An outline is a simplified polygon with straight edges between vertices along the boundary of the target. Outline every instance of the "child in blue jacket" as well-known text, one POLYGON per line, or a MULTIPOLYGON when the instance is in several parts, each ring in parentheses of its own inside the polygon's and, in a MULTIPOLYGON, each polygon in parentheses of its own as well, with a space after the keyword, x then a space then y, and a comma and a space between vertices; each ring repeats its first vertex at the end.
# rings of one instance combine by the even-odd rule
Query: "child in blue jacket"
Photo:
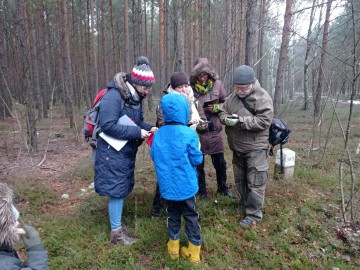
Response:
POLYGON ((199 263, 202 238, 198 221, 199 216, 196 210, 196 202, 195 195, 198 190, 198 186, 196 166, 202 163, 203 156, 199 146, 199 140, 196 132, 187 126, 189 120, 190 112, 189 104, 185 97, 174 94, 167 94, 162 98, 160 103, 164 118, 165 124, 154 134, 154 138, 150 153, 154 163, 161 195, 167 202, 168 224, 168 230, 169 240, 167 244, 169 256, 173 259, 179 258, 179 254, 193 263, 199 263), (180 246, 179 237, 180 239, 181 217, 183 215, 185 222, 185 231, 188 236, 188 247, 182 247, 179 253, 180 246))

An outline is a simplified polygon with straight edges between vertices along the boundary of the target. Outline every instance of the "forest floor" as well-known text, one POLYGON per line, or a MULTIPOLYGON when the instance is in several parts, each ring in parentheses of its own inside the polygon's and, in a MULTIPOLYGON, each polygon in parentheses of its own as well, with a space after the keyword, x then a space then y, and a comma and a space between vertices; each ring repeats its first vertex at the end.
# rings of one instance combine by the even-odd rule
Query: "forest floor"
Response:
MULTIPOLYGON (((64 194, 72 195, 79 192, 82 188, 87 188, 88 182, 82 181, 80 176, 78 179, 65 175, 86 161, 91 162, 91 147, 83 141, 82 135, 73 132, 69 132, 68 121, 62 115, 58 115, 52 118, 51 124, 49 119, 43 119, 37 127, 38 135, 38 152, 32 153, 26 149, 26 133, 20 133, 17 122, 9 118, 1 122, 0 127, 0 178, 6 182, 18 186, 27 183, 40 183, 52 191, 60 197, 64 194)), ((46 211, 57 213, 70 213, 74 207, 80 204, 84 197, 78 196, 70 196, 69 200, 62 200, 62 203, 54 205, 46 211)))
MULTIPOLYGON (((136 183, 134 191, 130 197, 126 212, 136 216, 130 221, 135 224, 138 236, 143 240, 143 247, 137 246, 130 256, 126 249, 118 248, 114 250, 101 248, 108 242, 108 236, 103 230, 108 227, 104 200, 98 201, 91 186, 92 182, 91 148, 83 140, 79 127, 70 130, 68 120, 60 113, 55 115, 50 119, 42 119, 38 124, 38 151, 34 154, 26 150, 26 135, 23 127, 19 128, 19 123, 13 119, 0 120, 0 181, 4 181, 14 188, 16 201, 24 219, 41 228, 41 232, 50 255, 50 269, 106 269, 119 269, 112 266, 112 259, 118 264, 137 264, 136 269, 186 269, 187 265, 175 264, 159 254, 164 254, 165 224, 152 222, 147 215, 155 184, 153 166, 148 154, 148 146, 144 145, 139 148, 136 171, 136 183), (91 252, 98 253, 96 257, 86 254, 84 249, 78 255, 74 255, 84 243, 83 234, 88 238, 95 237, 91 252), (64 225, 77 230, 80 236, 62 234, 64 225), (94 220, 87 224, 78 216, 87 210, 94 220), (84 256, 83 265, 78 265, 77 256, 84 256), (70 195, 68 199, 61 199, 64 194, 70 195), (55 215, 57 224, 52 223, 55 215), (148 234, 149 229, 155 233, 148 234), (88 229, 87 233, 80 228, 88 229), (124 257, 115 255, 121 253, 124 257)), ((207 202, 198 202, 199 213, 203 213, 202 228, 206 241, 202 255, 205 262, 200 269, 331 269, 355 269, 360 267, 360 259, 351 255, 360 253, 360 223, 342 224, 340 211, 337 198, 336 179, 332 180, 325 173, 328 169, 315 169, 305 166, 307 157, 305 152, 309 145, 308 134, 300 133, 311 129, 311 121, 308 115, 302 116, 298 114, 292 125, 291 147, 297 151, 297 161, 299 165, 293 182, 278 182, 273 179, 274 158, 270 158, 270 179, 267 190, 264 222, 252 231, 246 233, 237 227, 239 216, 235 209, 237 202, 219 198, 211 191, 207 202), (214 198, 218 203, 214 209, 214 198), (329 180, 334 187, 330 187, 329 180)), ((226 149, 226 158, 228 165, 228 181, 232 192, 237 193, 232 174, 230 150, 226 149)), ((207 177, 209 184, 209 189, 214 190, 215 174, 207 157, 207 177)), ((334 167, 335 161, 329 156, 324 167, 334 167)), ((359 154, 354 160, 358 171, 359 154)), ((360 133, 355 131, 355 137, 360 138, 360 133)), ((355 112, 360 116, 360 111, 358 107, 355 112)))

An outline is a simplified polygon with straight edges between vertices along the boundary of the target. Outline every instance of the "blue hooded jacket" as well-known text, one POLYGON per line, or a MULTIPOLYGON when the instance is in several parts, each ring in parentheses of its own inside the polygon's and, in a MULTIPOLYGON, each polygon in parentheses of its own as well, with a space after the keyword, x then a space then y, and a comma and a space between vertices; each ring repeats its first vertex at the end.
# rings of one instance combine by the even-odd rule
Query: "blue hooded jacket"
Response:
POLYGON ((197 171, 196 166, 202 163, 203 156, 199 146, 199 139, 195 131, 187 126, 190 113, 190 108, 188 102, 185 97, 177 94, 167 94, 162 98, 160 103, 164 118, 165 124, 154 134, 154 138, 150 153, 154 162, 161 195, 165 200, 182 201, 192 197, 197 193, 198 189, 197 171))

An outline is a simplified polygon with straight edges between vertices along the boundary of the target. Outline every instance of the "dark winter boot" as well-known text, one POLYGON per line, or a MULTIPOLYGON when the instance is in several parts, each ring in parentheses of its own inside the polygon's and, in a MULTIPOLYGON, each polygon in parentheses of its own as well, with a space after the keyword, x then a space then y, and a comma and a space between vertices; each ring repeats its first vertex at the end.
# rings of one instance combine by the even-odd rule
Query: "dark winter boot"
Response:
POLYGON ((232 198, 236 197, 230 192, 226 183, 227 179, 226 166, 226 162, 223 153, 221 153, 217 154, 211 155, 213 165, 216 171, 217 187, 217 192, 222 195, 227 196, 231 198, 232 198))
POLYGON ((138 239, 130 237, 126 231, 122 228, 120 229, 111 231, 110 238, 110 242, 114 244, 118 244, 118 243, 126 245, 129 245, 135 243, 138 239))
POLYGON ((155 220, 159 219, 160 215, 161 215, 161 211, 163 207, 163 199, 162 199, 160 194, 158 182, 156 186, 156 191, 154 197, 152 206, 151 211, 151 215, 152 219, 156 219, 155 220))
POLYGON ((198 196, 203 199, 206 199, 207 195, 207 192, 205 179, 204 162, 203 160, 203 163, 197 166, 198 176, 198 181, 199 189, 197 195, 198 196))

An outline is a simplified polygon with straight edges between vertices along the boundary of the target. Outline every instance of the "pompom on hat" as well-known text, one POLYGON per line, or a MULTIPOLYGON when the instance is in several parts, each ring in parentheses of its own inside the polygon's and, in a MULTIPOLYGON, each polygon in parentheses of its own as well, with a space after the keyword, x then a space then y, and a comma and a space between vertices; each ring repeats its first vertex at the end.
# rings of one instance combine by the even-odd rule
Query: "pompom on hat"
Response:
POLYGON ((140 56, 137 60, 137 64, 133 67, 132 71, 130 74, 130 82, 133 84, 142 86, 146 86, 148 87, 153 85, 155 81, 154 75, 149 65, 149 60, 144 56, 140 56))
POLYGON ((170 82, 171 86, 173 89, 177 88, 177 87, 185 84, 189 84, 189 80, 187 75, 183 72, 175 72, 171 75, 170 82))

